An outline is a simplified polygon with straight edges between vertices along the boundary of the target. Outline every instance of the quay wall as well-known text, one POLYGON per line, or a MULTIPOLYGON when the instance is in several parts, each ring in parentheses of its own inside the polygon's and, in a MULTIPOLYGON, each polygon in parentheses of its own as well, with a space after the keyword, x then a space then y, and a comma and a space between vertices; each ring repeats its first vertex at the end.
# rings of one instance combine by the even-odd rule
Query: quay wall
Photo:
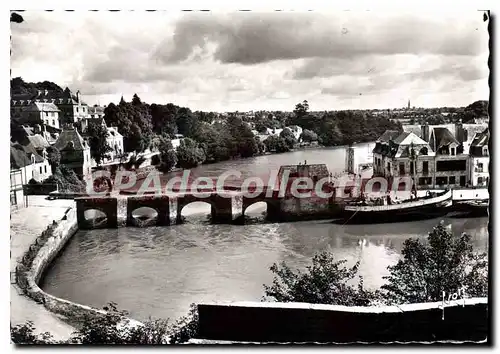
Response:
MULTIPOLYGON (((71 238, 78 231, 77 214, 75 208, 69 208, 66 212, 64 217, 58 222, 48 226, 47 230, 40 235, 30 247, 16 267, 16 283, 28 297, 37 302, 43 304, 46 309, 54 313, 62 316, 72 323, 79 323, 89 316, 104 316, 107 312, 92 307, 72 302, 68 300, 59 298, 45 292, 38 285, 48 267, 71 238)), ((121 325, 140 325, 140 322, 130 319, 125 319, 121 325)))
POLYGON ((196 339, 207 340, 264 343, 265 342, 286 343, 372 343, 458 341, 482 342, 488 338, 488 305, 487 298, 475 298, 453 301, 445 306, 443 319, 442 302, 391 306, 353 307, 302 303, 241 302, 225 304, 198 304, 199 322, 199 331, 196 339))

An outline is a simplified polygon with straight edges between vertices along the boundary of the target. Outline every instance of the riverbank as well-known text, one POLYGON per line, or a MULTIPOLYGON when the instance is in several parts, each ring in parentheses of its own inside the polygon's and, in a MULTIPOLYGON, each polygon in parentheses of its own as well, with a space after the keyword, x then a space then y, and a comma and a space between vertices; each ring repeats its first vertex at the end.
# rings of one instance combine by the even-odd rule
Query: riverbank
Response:
POLYGON ((56 340, 66 340, 70 337, 75 328, 69 325, 58 316, 50 312, 41 304, 37 303, 23 293, 19 286, 15 282, 15 270, 18 263, 31 246, 44 230, 54 221, 60 220, 64 215, 67 209, 75 206, 74 200, 46 200, 46 196, 29 196, 29 207, 11 211, 11 218, 10 226, 11 234, 11 258, 10 262, 11 282, 10 288, 11 306, 11 325, 15 325, 24 324, 28 321, 32 321, 37 333, 42 333, 48 331, 53 335, 56 340))

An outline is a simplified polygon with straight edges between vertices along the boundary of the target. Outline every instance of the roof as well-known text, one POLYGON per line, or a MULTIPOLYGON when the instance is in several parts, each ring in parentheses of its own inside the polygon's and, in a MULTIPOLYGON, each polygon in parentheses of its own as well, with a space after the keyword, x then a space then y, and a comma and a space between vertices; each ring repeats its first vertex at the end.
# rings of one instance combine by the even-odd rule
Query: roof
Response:
POLYGON ((18 169, 26 166, 31 164, 31 162, 21 145, 20 145, 16 143, 11 143, 10 150, 10 164, 11 168, 18 169))
POLYGON ((290 175, 299 173, 300 172, 307 172, 307 176, 316 176, 320 178, 327 177, 329 176, 329 172, 326 164, 306 164, 302 165, 285 165, 281 166, 277 176, 282 176, 285 171, 289 171, 290 175))
POLYGON ((473 140, 475 135, 484 132, 487 128, 488 130, 488 124, 462 124, 462 129, 466 131, 467 133, 467 137, 466 141, 470 141, 469 142, 473 140))
POLYGON ((471 144, 471 147, 481 147, 487 145, 488 145, 490 136, 489 128, 486 128, 483 132, 476 134, 471 144))
POLYGON ((35 162, 39 163, 45 160, 37 152, 33 145, 31 144, 22 145, 18 143, 11 143, 11 167, 16 168, 21 168, 31 164, 31 156, 33 155, 35 158, 35 162))
POLYGON ((95 114, 100 113, 104 114, 104 109, 106 108, 99 106, 90 106, 89 105, 88 110, 90 114, 95 114))
POLYGON ((403 127, 403 131, 406 132, 410 132, 420 137, 422 136, 422 129, 420 125, 404 125, 403 127))
POLYGON ((28 109, 33 111, 48 112, 58 112, 60 111, 54 103, 46 102, 36 102, 37 101, 34 102, 28 106, 28 109))
POLYGON ((62 131, 54 145, 54 147, 61 151, 64 150, 74 149, 79 151, 87 149, 87 145, 82 137, 75 128, 71 129, 65 130, 62 131), (72 147, 71 145, 72 142, 72 147))
POLYGON ((30 143, 36 150, 40 150, 46 148, 47 148, 50 146, 46 138, 43 136, 39 134, 34 134, 36 135, 31 135, 27 137, 30 143))
POLYGON ((115 127, 108 127, 107 129, 109 134, 112 136, 120 138, 121 137, 123 137, 118 131, 115 127))
POLYGON ((439 127, 438 128, 434 128, 432 133, 434 137, 434 141, 435 147, 436 150, 444 146, 454 143, 458 145, 460 144, 453 135, 447 128, 443 128, 439 127))
MULTIPOLYGON (((44 103, 52 103, 57 105, 59 104, 76 105, 78 104, 78 100, 76 96, 69 89, 65 89, 63 92, 52 90, 40 90, 33 94, 11 94, 11 105, 26 105, 31 104, 31 101, 34 101, 44 103)), ((81 99, 80 95, 80 104, 86 105, 81 99)))
POLYGON ((401 133, 396 130, 386 130, 379 138, 377 141, 386 142, 393 140, 401 133))
POLYGON ((428 143, 413 133, 409 132, 402 132, 393 142, 398 145, 410 145, 412 144, 417 145, 425 145, 428 143))

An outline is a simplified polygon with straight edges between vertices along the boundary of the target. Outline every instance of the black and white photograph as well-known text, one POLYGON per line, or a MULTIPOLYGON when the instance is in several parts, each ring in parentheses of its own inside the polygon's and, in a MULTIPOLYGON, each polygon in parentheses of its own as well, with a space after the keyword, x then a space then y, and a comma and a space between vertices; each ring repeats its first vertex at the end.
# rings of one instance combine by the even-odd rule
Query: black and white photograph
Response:
POLYGON ((269 10, 211 11, 208 2, 206 10, 10 10, 10 340, 16 347, 28 345, 217 345, 252 344, 362 346, 410 344, 425 345, 492 345, 490 248, 492 179, 490 127, 494 12, 481 9, 454 11, 452 3, 447 10, 269 10))

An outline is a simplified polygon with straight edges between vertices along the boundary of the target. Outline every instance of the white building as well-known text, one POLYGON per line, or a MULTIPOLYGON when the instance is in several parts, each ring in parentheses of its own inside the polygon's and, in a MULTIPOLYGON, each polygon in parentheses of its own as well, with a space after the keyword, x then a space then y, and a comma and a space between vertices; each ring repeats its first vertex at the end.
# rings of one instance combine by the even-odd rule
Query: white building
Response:
POLYGON ((109 146, 113 149, 109 154, 111 160, 115 159, 116 158, 124 153, 123 138, 123 136, 118 132, 118 128, 116 127, 107 127, 108 135, 106 140, 108 145, 109 146))
POLYGON ((26 145, 22 145, 18 143, 11 143, 10 149, 11 155, 11 170, 15 170, 20 171, 20 175, 24 183, 27 184, 32 179, 38 182, 41 182, 52 175, 51 167, 47 159, 47 154, 45 150, 42 157, 31 144, 26 145))
POLYGON ((486 130, 481 133, 476 134, 471 144, 469 153, 470 159, 470 182, 472 186, 477 187, 487 187, 489 182, 489 150, 488 146, 490 135, 488 127, 486 130))
POLYGON ((15 101, 11 111, 12 117, 23 124, 40 124, 50 126, 57 129, 60 129, 60 111, 54 103, 28 100, 26 101, 15 101))
POLYGON ((413 178, 419 188, 439 188, 460 186, 465 187, 468 179, 469 165, 469 156, 463 153, 461 145, 447 128, 434 128, 431 133, 428 142, 409 132, 399 134, 395 131, 387 131, 379 138, 373 151, 373 161, 374 175, 391 178, 407 176, 413 178))

